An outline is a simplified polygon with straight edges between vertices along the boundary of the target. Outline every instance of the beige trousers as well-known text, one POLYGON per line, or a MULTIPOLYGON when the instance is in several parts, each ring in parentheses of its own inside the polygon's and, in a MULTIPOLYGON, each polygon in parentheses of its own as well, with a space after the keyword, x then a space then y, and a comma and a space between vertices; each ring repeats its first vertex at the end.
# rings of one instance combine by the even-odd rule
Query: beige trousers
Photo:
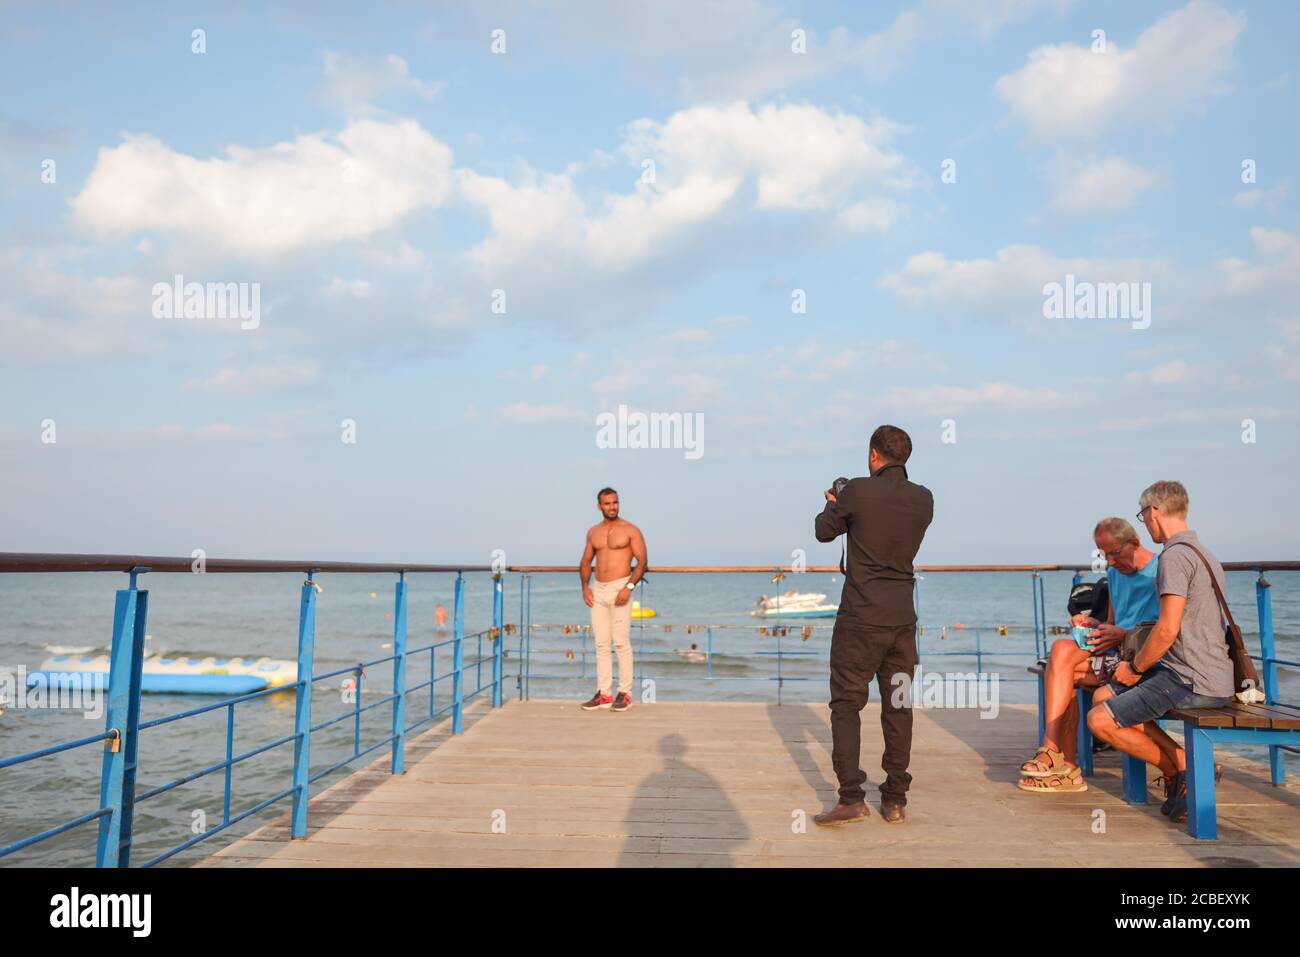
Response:
POLYGON ((613 665, 611 647, 617 652, 619 673, 618 692, 631 694, 633 679, 633 654, 630 638, 631 598, 621 606, 614 603, 619 592, 627 584, 629 576, 605 582, 593 581, 592 588, 594 603, 591 609, 592 628, 596 650, 598 690, 601 694, 611 694, 613 665))

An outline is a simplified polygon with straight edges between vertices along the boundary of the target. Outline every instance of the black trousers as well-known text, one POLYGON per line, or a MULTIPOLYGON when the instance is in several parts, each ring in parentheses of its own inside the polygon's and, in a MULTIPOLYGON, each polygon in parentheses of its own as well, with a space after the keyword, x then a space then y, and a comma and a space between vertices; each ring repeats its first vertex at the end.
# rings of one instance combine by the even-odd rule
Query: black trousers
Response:
POLYGON ((860 767, 861 737, 860 713, 868 700, 871 681, 875 678, 881 699, 881 725, 884 745, 881 766, 886 776, 880 787, 882 799, 905 805, 911 777, 908 771, 913 726, 911 683, 918 660, 915 623, 892 626, 871 626, 840 616, 833 629, 830 663, 832 758, 839 785, 839 798, 844 804, 864 801, 866 774, 860 767), (904 684, 899 675, 908 676, 904 684))

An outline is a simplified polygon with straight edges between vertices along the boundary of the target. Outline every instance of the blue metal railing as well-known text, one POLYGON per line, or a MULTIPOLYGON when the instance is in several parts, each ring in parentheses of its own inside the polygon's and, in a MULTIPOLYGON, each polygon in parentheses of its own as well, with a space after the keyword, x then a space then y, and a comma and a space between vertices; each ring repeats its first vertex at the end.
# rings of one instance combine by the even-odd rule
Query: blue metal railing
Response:
MULTIPOLYGON (((391 773, 404 773, 406 736, 450 713, 453 734, 462 734, 465 704, 490 688, 492 708, 503 704, 505 623, 503 571, 485 566, 402 566, 229 561, 208 563, 209 572, 307 571, 300 593, 297 678, 292 686, 264 689, 141 723, 140 697, 148 592, 138 588, 138 576, 152 570, 126 556, 34 556, 45 561, 16 566, 14 556, 4 556, 0 570, 119 571, 129 574, 129 586, 116 592, 105 732, 0 760, 0 770, 103 743, 99 808, 0 848, 0 859, 97 820, 96 865, 129 867, 134 833, 134 806, 211 775, 223 774, 222 823, 149 858, 143 866, 158 864, 288 798, 291 802, 291 830, 294 837, 306 837, 311 784, 386 746, 391 748, 391 773), (317 675, 313 673, 318 586, 313 576, 320 571, 395 572, 393 654, 317 675), (140 733, 220 710, 226 711, 225 759, 161 785, 136 793, 140 733), (408 571, 456 572, 453 637, 416 648, 407 648, 408 571), (241 811, 232 810, 235 766, 291 743, 294 757, 291 786, 241 811), (288 691, 296 695, 293 733, 235 754, 236 709, 240 705, 288 691), (464 571, 492 571, 492 628, 464 634, 464 571), (310 770, 312 735, 350 719, 353 723, 353 753, 312 774, 310 770), (312 723, 312 692, 318 682, 351 674, 354 707, 340 715, 312 723), (361 694, 366 669, 393 664, 393 692, 363 706, 361 694), (361 715, 391 705, 391 733, 363 749, 361 738, 361 715), (429 679, 409 685, 408 660, 429 653, 429 679), (427 714, 408 722, 408 697, 428 687, 427 714), (452 668, 440 676, 437 672, 437 651, 451 648, 452 668), (437 684, 451 680, 450 702, 438 708, 437 684), (464 642, 476 640, 474 661, 465 661, 464 642), (491 660, 490 682, 483 684, 483 660, 491 660), (466 691, 465 674, 472 668, 474 690, 466 691), (485 656, 484 637, 491 645, 485 656)), ((1268 704, 1278 703, 1278 668, 1300 668, 1300 662, 1277 658, 1269 583, 1264 577, 1264 568, 1295 568, 1298 563, 1264 563, 1247 567, 1258 572, 1256 595, 1261 647, 1262 680, 1268 704)), ((532 696, 532 574, 521 568, 516 690, 522 700, 532 696)), ((776 682, 778 704, 786 681, 824 680, 785 672, 785 659, 799 660, 820 655, 819 651, 784 649, 782 641, 791 625, 769 621, 777 649, 755 653, 776 660, 776 673, 758 678, 776 682)), ((1038 568, 1030 571, 1035 657, 1048 653, 1049 631, 1043 577, 1038 568)), ((714 674, 714 625, 707 625, 706 674, 676 678, 708 681, 751 680, 755 677, 714 674)), ((975 628, 973 651, 924 652, 918 630, 917 653, 935 657, 972 656, 981 671, 985 654, 981 629, 975 628)), ((1281 776, 1284 746, 1269 746, 1275 781, 1281 776)), ((150 559, 167 571, 191 571, 188 563, 173 559, 150 559)), ((645 618, 638 627, 638 672, 643 671, 645 618)), ((587 676, 586 632, 582 632, 582 676, 587 676)), ((996 658, 1031 654, 997 649, 996 658)), ((1042 567, 1048 570, 1070 570, 1071 566, 1042 567)))
MULTIPOLYGON (((793 625, 770 619, 765 626, 709 624, 689 626, 706 634, 705 673, 700 675, 673 675, 671 679, 681 681, 771 681, 777 684, 777 701, 781 703, 784 683, 794 681, 824 680, 824 676, 789 675, 784 672, 784 660, 822 656, 823 652, 783 649, 782 639, 793 625), (763 676, 714 674, 714 629, 735 628, 750 630, 764 627, 776 640, 776 650, 751 652, 754 656, 775 658, 775 673, 763 676)), ((1001 649, 985 650, 984 632, 993 629, 971 628, 964 631, 973 638, 973 649, 953 651, 926 651, 923 644, 925 629, 918 626, 917 641, 918 657, 974 659, 976 672, 982 672, 986 657, 1001 659, 1021 656, 1037 660, 1047 658, 1053 634, 1046 606, 1045 581, 1041 571, 1030 571, 1034 647, 1032 652, 1001 649)), ((1300 668, 1300 662, 1277 658, 1271 604, 1270 584, 1264 577, 1264 567, 1281 567, 1295 571, 1295 563, 1232 563, 1224 566, 1231 570, 1257 571, 1256 594, 1261 654, 1250 656, 1264 665, 1262 679, 1267 704, 1279 704, 1278 666, 1300 668)), ((532 633, 535 626, 531 619, 531 577, 526 572, 521 583, 520 625, 519 641, 522 661, 517 681, 520 697, 527 700, 532 677, 532 633)), ((642 679, 661 680, 666 676, 646 673, 645 666, 644 633, 647 621, 643 618, 637 621, 637 637, 634 643, 636 676, 642 679)), ((579 627, 579 678, 588 678, 587 628, 579 627)), ((1001 681, 1034 682, 1034 677, 1002 674, 1001 681)), ((1072 586, 1082 582, 1081 566, 1060 569, 1074 571, 1072 586)), ((1276 766, 1284 748, 1274 747, 1270 749, 1272 763, 1276 766)), ((567 680, 574 676, 538 674, 536 678, 567 680)), ((920 584, 916 588, 916 607, 920 616, 920 584)), ((781 579, 779 575, 773 578, 780 596, 781 579)), ((997 628, 998 635, 1006 636, 1005 628, 997 628)), ((814 628, 831 626, 809 625, 814 628)))
MULTIPOLYGON (((100 808, 40 832, 0 847, 0 859, 93 821, 99 821, 95 864, 100 867, 130 866, 136 805, 217 773, 223 774, 222 822, 148 859, 142 866, 153 866, 223 832, 286 798, 291 799, 291 832, 296 839, 307 835, 310 786, 328 775, 384 747, 391 747, 391 773, 404 774, 406 736, 450 713, 453 734, 462 734, 465 705, 490 688, 492 707, 500 707, 503 701, 504 585, 500 572, 493 575, 493 627, 465 634, 463 569, 456 569, 453 637, 413 649, 407 649, 407 570, 398 568, 395 589, 393 654, 320 674, 313 674, 318 569, 309 568, 301 590, 298 634, 297 677, 292 685, 268 688, 144 722, 140 721, 141 680, 149 592, 138 588, 138 577, 150 568, 132 565, 128 587, 116 592, 105 732, 0 760, 0 770, 99 743, 107 744, 101 762, 100 808), (226 722, 225 759, 161 785, 136 793, 140 733, 224 709, 226 722), (292 743, 294 755, 291 786, 237 813, 232 812, 233 772, 237 765, 292 743), (295 694, 294 732, 236 755, 234 748, 237 706, 285 692, 295 694), (311 770, 312 735, 351 719, 354 728, 352 753, 313 774, 311 770), (351 674, 352 709, 313 724, 312 695, 316 683, 351 674), (363 706, 361 698, 366 669, 393 664, 393 692, 363 706), (388 705, 392 708, 391 733, 363 749, 361 738, 362 714, 388 705), (429 679, 410 686, 406 680, 409 657, 429 652, 429 679), (428 687, 428 713, 413 722, 407 722, 407 698, 428 687), (450 647, 453 663, 448 673, 437 675, 437 651, 450 647), (451 679, 450 703, 437 709, 437 683, 451 679), (476 642, 474 660, 466 662, 463 647, 468 639, 476 642), (491 659, 491 683, 484 685, 482 663, 491 659), (473 690, 466 691, 465 672, 473 668, 473 690), (485 657, 484 638, 491 644, 485 657)), ((228 571, 283 571, 285 563, 229 563, 228 571)), ((371 571, 390 566, 337 566, 332 571, 371 571)), ((415 566, 412 570, 450 571, 442 566, 415 566)))
MULTIPOLYGON (((767 681, 776 683, 777 703, 781 703, 786 682, 825 681, 825 676, 792 675, 785 672, 785 660, 799 660, 824 656, 824 652, 802 649, 786 650, 782 642, 791 628, 828 629, 833 625, 813 623, 809 620, 768 618, 762 624, 709 624, 661 626, 667 628, 687 628, 705 632, 704 671, 702 675, 673 675, 672 679, 683 681, 767 681), (748 652, 755 657, 775 659, 775 672, 767 675, 720 675, 714 673, 714 629, 758 630, 776 639, 776 650, 748 652)), ((973 639, 974 647, 968 651, 928 651, 924 649, 925 627, 917 627, 917 657, 943 658, 958 657, 974 659, 977 671, 982 672, 985 658, 1023 657, 1032 659, 1041 658, 1045 652, 1049 631, 1046 614, 1042 575, 1036 571, 1031 573, 1034 619, 1034 651, 1020 651, 1001 649, 985 651, 983 632, 996 630, 999 635, 1007 635, 1004 628, 968 628, 962 630, 973 639)), ((575 628, 579 638, 579 679, 589 677, 587 639, 589 629, 585 626, 537 626, 531 620, 531 575, 525 572, 521 579, 519 648, 522 661, 517 679, 520 699, 530 698, 529 687, 533 677, 543 680, 569 680, 575 676, 533 674, 531 653, 533 629, 562 627, 566 634, 575 628)), ((644 637, 647 624, 645 616, 637 619, 634 660, 636 676, 643 680, 659 681, 666 676, 647 673, 644 637)), ((784 576, 781 569, 775 569, 776 598, 779 602, 784 576)), ((1002 676, 1002 680, 1028 682, 1034 679, 1017 675, 1002 676)), ((913 597, 920 617, 920 576, 913 597)))

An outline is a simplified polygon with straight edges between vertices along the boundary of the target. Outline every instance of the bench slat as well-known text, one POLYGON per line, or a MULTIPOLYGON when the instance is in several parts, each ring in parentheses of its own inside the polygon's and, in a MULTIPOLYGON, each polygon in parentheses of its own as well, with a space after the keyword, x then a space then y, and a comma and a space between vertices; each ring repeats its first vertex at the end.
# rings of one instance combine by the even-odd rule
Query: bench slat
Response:
POLYGON ((1249 729, 1300 730, 1300 708, 1283 705, 1246 705, 1236 702, 1218 709, 1174 709, 1167 717, 1182 721, 1190 721, 1200 727, 1233 727, 1249 729))
POLYGON ((1203 709, 1173 709, 1165 716, 1170 719, 1180 721, 1191 721, 1196 727, 1229 728, 1236 726, 1234 716, 1228 713, 1228 709, 1203 709))
POLYGON ((1235 701, 1219 709, 1232 715, 1235 727, 1244 728, 1254 728, 1267 729, 1272 726, 1272 717, 1261 713, 1248 706, 1235 701))
POLYGON ((1300 708, 1285 705, 1273 704, 1237 705, 1242 709, 1269 721, 1269 726, 1277 730, 1295 730, 1300 729, 1300 708))

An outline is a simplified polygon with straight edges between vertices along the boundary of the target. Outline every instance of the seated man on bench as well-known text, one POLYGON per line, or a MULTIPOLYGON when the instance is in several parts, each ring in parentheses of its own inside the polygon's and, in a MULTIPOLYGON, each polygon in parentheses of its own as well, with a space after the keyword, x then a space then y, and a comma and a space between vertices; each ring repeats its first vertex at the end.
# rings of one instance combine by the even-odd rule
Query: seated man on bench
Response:
POLYGON ((1210 576, 1226 591, 1226 582, 1221 564, 1187 527, 1188 495, 1179 482, 1160 481, 1147 488, 1140 497, 1140 517, 1155 542, 1164 544, 1157 571, 1157 588, 1160 598, 1158 621, 1131 662, 1120 662, 1110 683, 1096 692, 1087 723, 1093 734, 1118 750, 1160 768, 1168 783, 1163 811, 1174 823, 1187 820, 1186 753, 1159 727, 1159 718, 1176 708, 1219 708, 1234 698, 1234 670, 1225 639, 1225 624, 1210 576))
POLYGON ((1044 674, 1044 738, 1034 757, 1021 766, 1020 789, 1036 793, 1078 792, 1088 790, 1077 763, 1077 724, 1080 718, 1075 687, 1100 688, 1110 677, 1118 661, 1116 651, 1127 630, 1139 622, 1156 620, 1159 610, 1156 586, 1157 557, 1142 546, 1134 527, 1123 518, 1109 517, 1098 522, 1094 530, 1095 547, 1108 559, 1107 582, 1110 599, 1106 623, 1084 615, 1075 615, 1070 624, 1094 629, 1090 650, 1079 647, 1072 637, 1054 642, 1044 674))

